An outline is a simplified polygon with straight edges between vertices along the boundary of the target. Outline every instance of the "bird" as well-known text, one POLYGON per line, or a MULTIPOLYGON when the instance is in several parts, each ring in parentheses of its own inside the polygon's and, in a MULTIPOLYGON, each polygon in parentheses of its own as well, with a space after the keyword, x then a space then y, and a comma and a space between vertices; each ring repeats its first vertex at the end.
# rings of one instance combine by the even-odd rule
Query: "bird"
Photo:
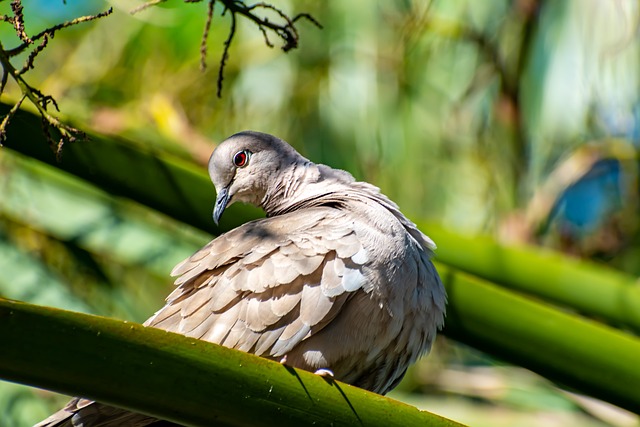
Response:
MULTIPOLYGON (((409 366, 430 350, 438 331, 443 327, 447 300, 446 291, 431 259, 436 248, 435 243, 401 213, 400 208, 372 184, 355 180, 350 173, 308 160, 286 142, 272 135, 253 131, 245 131, 232 135, 217 146, 209 160, 208 171, 216 191, 213 219, 217 225, 228 206, 236 202, 253 204, 263 209, 267 216, 249 222, 220 235, 173 269, 176 287, 166 300, 166 304, 143 324, 250 353, 351 384, 384 395, 399 384, 409 366)), ((148 426, 160 420, 82 398, 74 398, 68 405, 35 427, 148 426)))

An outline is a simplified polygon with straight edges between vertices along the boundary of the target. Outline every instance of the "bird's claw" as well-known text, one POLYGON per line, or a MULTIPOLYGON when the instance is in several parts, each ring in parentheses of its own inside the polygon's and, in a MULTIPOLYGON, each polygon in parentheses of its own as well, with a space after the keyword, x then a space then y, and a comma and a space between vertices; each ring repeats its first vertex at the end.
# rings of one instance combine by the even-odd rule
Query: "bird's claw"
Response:
POLYGON ((325 378, 334 378, 334 374, 331 370, 324 368, 322 368, 317 370, 313 373, 315 374, 325 378))

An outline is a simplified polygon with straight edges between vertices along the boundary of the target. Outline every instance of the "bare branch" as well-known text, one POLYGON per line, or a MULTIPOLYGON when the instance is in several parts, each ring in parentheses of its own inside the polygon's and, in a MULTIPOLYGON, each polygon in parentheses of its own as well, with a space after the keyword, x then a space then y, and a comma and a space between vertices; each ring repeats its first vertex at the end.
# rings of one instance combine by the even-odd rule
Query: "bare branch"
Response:
POLYGON ((206 68, 206 63, 207 41, 212 21, 214 10, 215 0, 209 0, 208 5, 207 18, 203 34, 201 41, 200 52, 201 55, 200 68, 203 72, 206 68))
POLYGON ((14 15, 13 19, 10 21, 13 23, 16 33, 22 41, 27 44, 31 44, 32 40, 28 37, 25 30, 23 10, 23 7, 20 0, 12 0, 11 4, 11 8, 14 15))
POLYGON ((41 43, 41 44, 36 47, 29 55, 22 69, 18 73, 19 75, 24 73, 33 68, 35 59, 38 54, 47 46, 49 38, 49 34, 45 34, 41 43))
POLYGON ((273 43, 269 40, 268 35, 264 27, 262 26, 260 26, 258 27, 261 32, 262 32, 264 39, 265 43, 268 47, 272 48, 274 47, 273 43))
POLYGON ((290 21, 293 23, 297 22, 300 19, 305 19, 309 21, 313 24, 320 29, 323 29, 323 27, 314 17, 307 13, 301 13, 297 15, 290 21))
POLYGON ((20 99, 11 109, 3 119, 0 125, 0 147, 3 146, 3 143, 6 139, 6 129, 9 122, 14 115, 20 107, 22 103, 26 97, 24 94, 20 99))
MULTIPOLYGON (((262 34, 266 45, 271 48, 275 46, 269 37, 269 33, 275 33, 283 42, 281 47, 283 51, 287 52, 298 47, 299 34, 295 24, 302 19, 306 19, 319 28, 323 27, 310 14, 302 13, 297 15, 292 18, 274 5, 263 2, 247 5, 242 0, 219 0, 224 6, 222 17, 229 11, 231 16, 231 24, 227 38, 223 44, 223 51, 219 63, 219 69, 217 83, 217 96, 221 97, 224 69, 229 57, 230 45, 235 35, 237 20, 237 16, 242 16, 253 22, 262 34), (272 22, 269 18, 258 15, 258 11, 270 11, 276 14, 278 19, 283 22, 272 22)), ((200 47, 200 67, 203 72, 206 68, 206 55, 208 38, 213 18, 215 0, 208 0, 207 17, 200 47)), ((130 11, 132 15, 167 0, 150 0, 130 11)), ((200 3, 204 0, 182 0, 186 3, 200 3)))
POLYGON ((133 15, 146 9, 152 6, 165 2, 167 0, 151 0, 135 8, 130 11, 130 14, 133 15))
POLYGON ((231 15, 231 24, 229 34, 227 39, 225 40, 224 45, 223 53, 221 58, 217 82, 217 97, 221 98, 222 91, 222 87, 224 76, 224 68, 226 64, 228 57, 229 48, 235 34, 236 28, 236 18, 234 12, 231 15))
POLYGON ((62 123, 47 111, 51 104, 59 112, 58 104, 52 96, 43 94, 40 90, 28 84, 23 76, 28 71, 33 68, 35 59, 48 45, 49 41, 59 29, 94 20, 111 14, 113 9, 94 15, 80 17, 48 28, 31 38, 26 34, 24 22, 23 8, 20 0, 12 0, 11 5, 13 16, 2 15, 0 21, 8 22, 13 25, 17 37, 22 43, 12 49, 6 50, 0 40, 0 64, 2 68, 2 77, 0 83, 0 94, 2 94, 9 77, 14 80, 22 92, 22 96, 0 123, 0 146, 6 135, 6 128, 9 122, 26 98, 36 107, 42 118, 43 130, 45 137, 59 160, 65 143, 75 141, 80 138, 86 140, 86 136, 82 131, 62 123), (43 40, 29 54, 22 68, 18 71, 11 62, 12 58, 31 47, 36 40, 43 40), (52 134, 54 129, 58 135, 54 141, 52 134))
MULTIPOLYGON (((76 18, 70 21, 67 21, 44 30, 39 33, 35 36, 31 38, 31 42, 38 40, 46 35, 53 37, 55 33, 61 29, 82 23, 98 19, 109 15, 113 12, 113 8, 109 8, 108 10, 94 15, 89 15, 76 18)), ((23 43, 17 47, 6 51, 9 57, 12 57, 24 51, 29 45, 29 43, 23 43)))

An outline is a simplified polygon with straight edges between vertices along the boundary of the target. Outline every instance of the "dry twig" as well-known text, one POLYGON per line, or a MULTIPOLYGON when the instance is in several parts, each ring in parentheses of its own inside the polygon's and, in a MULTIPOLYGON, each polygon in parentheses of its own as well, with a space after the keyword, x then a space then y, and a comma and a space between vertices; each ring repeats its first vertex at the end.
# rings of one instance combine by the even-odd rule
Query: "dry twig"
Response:
MULTIPOLYGON (((236 33, 237 23, 237 17, 241 16, 253 22, 261 32, 268 47, 275 47, 269 38, 269 33, 276 34, 283 42, 281 47, 283 51, 287 52, 298 47, 299 35, 296 23, 302 19, 306 19, 318 27, 323 28, 310 14, 304 13, 291 17, 278 8, 268 3, 262 2, 247 6, 243 1, 235 0, 218 0, 224 6, 220 16, 226 15, 229 11, 231 21, 228 35, 223 44, 223 51, 220 58, 217 82, 217 96, 221 97, 225 66, 229 57, 230 46, 236 33), (259 15, 258 11, 270 11, 276 15, 280 22, 271 21, 268 17, 259 15)), ((207 17, 201 43, 201 57, 200 66, 202 70, 206 69, 206 63, 207 41, 213 17, 216 0, 208 0, 207 17)), ((167 0, 150 0, 130 12, 134 14, 160 3, 164 3, 167 0)), ((204 0, 184 0, 185 3, 199 3, 204 0)))
POLYGON ((0 64, 2 68, 2 77, 0 83, 0 95, 4 92, 9 76, 13 79, 19 87, 22 93, 22 97, 10 110, 4 117, 0 123, 0 146, 5 139, 7 127, 10 121, 25 100, 28 99, 37 109, 41 116, 43 125, 43 131, 48 142, 59 160, 62 152, 62 148, 66 142, 73 142, 79 139, 86 139, 86 135, 81 131, 63 123, 47 111, 50 104, 58 111, 58 106, 54 98, 44 94, 38 89, 28 84, 23 76, 27 72, 34 67, 34 62, 37 56, 48 46, 48 42, 58 30, 85 22, 91 21, 108 15, 112 13, 112 8, 104 12, 94 15, 80 17, 48 28, 32 37, 28 37, 25 26, 25 22, 21 0, 12 0, 11 5, 12 15, 0 15, 0 21, 12 24, 17 37, 22 42, 17 46, 7 50, 0 41, 0 64), (18 70, 10 60, 31 47, 32 49, 22 67, 18 70), (54 139, 51 130, 56 129, 60 139, 54 139), (41 40, 40 44, 34 45, 37 40, 41 40))

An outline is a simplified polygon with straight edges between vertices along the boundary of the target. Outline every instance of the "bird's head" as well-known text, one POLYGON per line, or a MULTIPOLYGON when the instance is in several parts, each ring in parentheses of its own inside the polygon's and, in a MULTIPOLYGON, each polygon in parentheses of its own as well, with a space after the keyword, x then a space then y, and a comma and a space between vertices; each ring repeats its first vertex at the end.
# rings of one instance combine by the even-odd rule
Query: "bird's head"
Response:
POLYGON ((268 134, 250 131, 244 131, 231 136, 216 147, 209 161, 208 170, 217 194, 213 215, 214 222, 218 223, 226 207, 237 201, 259 205, 272 185, 278 185, 280 174, 298 162, 309 162, 287 143, 276 137, 268 134))

